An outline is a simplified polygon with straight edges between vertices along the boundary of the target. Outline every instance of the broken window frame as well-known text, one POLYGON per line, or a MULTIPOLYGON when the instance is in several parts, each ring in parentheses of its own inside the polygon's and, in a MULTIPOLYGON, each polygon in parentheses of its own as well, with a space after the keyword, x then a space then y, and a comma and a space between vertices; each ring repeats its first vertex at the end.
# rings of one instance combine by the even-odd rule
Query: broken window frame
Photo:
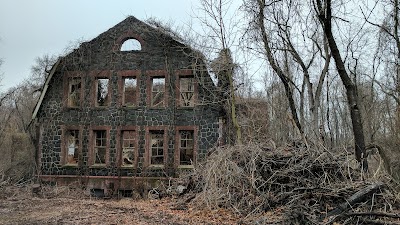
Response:
POLYGON ((194 107, 195 101, 195 81, 194 76, 179 76, 178 82, 179 92, 179 107, 190 108, 190 107, 194 107), (187 81, 185 80, 187 80, 189 84, 188 86, 187 83, 185 88, 184 85, 183 81, 187 81))
POLYGON ((120 131, 121 136, 120 145, 120 163, 121 167, 125 167, 130 168, 136 167, 138 150, 137 147, 137 139, 138 141, 137 135, 137 131, 134 129, 124 129, 120 131), (125 154, 127 154, 127 151, 131 151, 132 155, 131 164, 125 164, 125 154), (130 134, 129 138, 125 138, 126 131, 127 132, 131 133, 130 134), (133 139, 132 137, 133 134, 133 139))
POLYGON ((178 143, 179 147, 179 165, 182 166, 189 166, 194 164, 194 131, 192 130, 180 130, 179 132, 178 130, 179 139, 178 143), (186 155, 187 155, 188 150, 190 152, 191 150, 191 159, 189 160, 183 160, 182 158, 183 154, 186 155))
POLYGON ((133 107, 138 106, 138 102, 137 98, 138 92, 138 81, 137 77, 133 76, 125 76, 127 77, 122 77, 122 105, 126 107, 133 107), (134 93, 132 94, 131 98, 127 98, 126 84, 126 80, 128 80, 129 79, 134 79, 135 83, 134 93), (130 100, 127 100, 128 99, 130 100))
POLYGON ((158 108, 165 107, 166 105, 166 77, 164 76, 152 76, 150 80, 150 106, 154 108, 158 108), (163 84, 161 85, 153 85, 155 84, 155 80, 160 80, 163 79, 163 84), (162 89, 158 90, 154 87, 162 87, 162 89), (155 102, 156 99, 161 101, 159 101, 155 102))
POLYGON ((83 90, 82 78, 79 76, 72 76, 67 78, 67 88, 68 90, 66 96, 67 100, 67 107, 70 108, 77 108, 81 107, 82 92, 83 90), (78 84, 79 88, 75 88, 78 84))
POLYGON ((193 168, 196 163, 197 155, 197 139, 198 137, 197 132, 198 128, 195 126, 178 126, 174 129, 176 130, 175 143, 175 166, 179 168, 193 168), (182 139, 181 138, 181 133, 184 132, 190 132, 192 135, 192 150, 193 148, 192 157, 192 161, 189 165, 189 163, 182 163, 181 160, 181 150, 182 148, 181 143, 182 139))
POLYGON ((62 139, 62 145, 61 158, 60 163, 64 166, 77 166, 80 164, 82 147, 82 129, 79 127, 72 126, 74 127, 62 127, 63 132, 62 139), (73 145, 74 151, 73 158, 76 159, 74 163, 70 162, 70 158, 69 154, 71 145, 70 144, 71 139, 70 134, 72 131, 74 134, 74 147, 73 145))
POLYGON ((147 166, 159 168, 163 168, 166 162, 167 152, 167 132, 166 128, 164 126, 160 127, 147 127, 146 130, 146 153, 145 151, 146 158, 145 165, 147 166), (154 145, 155 141, 161 141, 163 145, 154 145), (155 161, 153 160, 157 158, 160 160, 158 162, 154 162, 155 161), (155 150, 156 152, 158 150, 157 155, 153 154, 155 150), (159 136, 157 137, 155 139, 155 136, 159 136), (160 154, 161 152, 162 150, 162 154, 160 154))
POLYGON ((110 77, 96 77, 95 80, 94 85, 95 83, 95 97, 94 95, 95 103, 95 107, 106 107, 110 106, 111 100, 111 90, 110 85, 111 87, 111 81, 110 77), (107 88, 103 88, 103 91, 107 90, 106 91, 106 93, 99 93, 99 87, 100 83, 98 83, 102 80, 107 80, 107 88), (103 95, 105 96, 102 96, 103 95))
POLYGON ((90 152, 89 157, 90 157, 89 161, 91 166, 98 167, 103 167, 109 164, 109 147, 110 141, 109 143, 110 133, 110 127, 106 126, 99 126, 97 127, 91 127, 90 136, 90 152), (97 161, 98 159, 98 155, 99 150, 102 150, 105 154, 103 161, 97 161), (99 132, 103 132, 104 135, 100 135, 96 134, 99 132))

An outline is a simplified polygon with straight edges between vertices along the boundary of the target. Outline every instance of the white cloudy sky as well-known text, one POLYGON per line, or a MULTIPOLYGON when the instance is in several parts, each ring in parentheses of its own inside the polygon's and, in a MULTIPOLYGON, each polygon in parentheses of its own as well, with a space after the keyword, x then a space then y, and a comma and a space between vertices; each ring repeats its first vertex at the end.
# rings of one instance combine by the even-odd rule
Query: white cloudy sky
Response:
POLYGON ((0 84, 0 92, 5 90, 19 83, 29 77, 31 67, 34 63, 35 58, 46 54, 55 55, 62 54, 71 43, 80 39, 89 40, 110 28, 131 14, 141 20, 153 17, 166 21, 174 21, 175 25, 189 24, 193 14, 197 9, 197 0, 120 0, 116 1, 104 0, 0 0, 0 57, 4 62, 0 68, 3 78, 0 84))

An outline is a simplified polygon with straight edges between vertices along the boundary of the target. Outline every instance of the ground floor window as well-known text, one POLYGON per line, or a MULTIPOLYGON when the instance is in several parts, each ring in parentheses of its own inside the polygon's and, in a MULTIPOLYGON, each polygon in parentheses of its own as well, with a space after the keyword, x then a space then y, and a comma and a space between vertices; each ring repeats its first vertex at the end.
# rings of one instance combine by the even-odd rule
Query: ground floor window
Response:
POLYGON ((164 153, 165 155, 164 148, 164 144, 165 146, 164 139, 164 131, 162 130, 153 131, 155 130, 149 132, 149 137, 150 141, 149 146, 150 160, 150 164, 153 165, 163 165, 164 163, 164 153))
POLYGON ((96 164, 100 165, 102 164, 106 164, 107 146, 107 131, 105 130, 94 130, 93 133, 94 142, 93 151, 94 160, 93 162, 96 166, 96 164))
POLYGON ((64 137, 66 141, 64 148, 65 148, 64 154, 65 160, 64 159, 64 164, 69 165, 77 165, 79 160, 80 144, 80 134, 79 130, 67 130, 65 135, 64 137))
POLYGON ((136 145, 136 132, 133 130, 126 130, 122 131, 122 161, 121 166, 126 167, 133 167, 135 163, 136 145))
POLYGON ((192 130, 180 130, 179 133, 179 159, 180 165, 193 165, 194 159, 194 131, 192 130))

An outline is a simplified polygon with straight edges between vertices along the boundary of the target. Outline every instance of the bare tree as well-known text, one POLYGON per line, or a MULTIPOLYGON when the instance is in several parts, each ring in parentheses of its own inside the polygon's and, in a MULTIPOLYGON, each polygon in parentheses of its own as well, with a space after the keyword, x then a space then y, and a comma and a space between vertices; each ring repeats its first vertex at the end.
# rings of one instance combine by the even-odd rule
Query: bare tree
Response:
POLYGON ((237 64, 234 63, 231 48, 235 39, 235 35, 232 31, 229 26, 235 25, 232 18, 227 18, 226 13, 232 3, 232 0, 201 0, 201 11, 206 15, 203 17, 198 17, 203 26, 210 32, 210 36, 215 42, 208 46, 209 49, 219 49, 217 57, 212 61, 211 66, 212 70, 216 75, 218 79, 218 86, 221 92, 221 98, 224 102, 225 110, 228 127, 234 128, 234 137, 228 138, 228 142, 232 141, 233 143, 242 144, 242 138, 241 129, 238 122, 236 112, 236 99, 235 92, 236 88, 234 78, 234 74, 237 68, 237 64))
POLYGON ((331 0, 313 0, 314 6, 321 24, 323 28, 328 41, 329 46, 331 50, 332 56, 335 61, 336 69, 345 87, 346 91, 348 105, 350 110, 350 114, 352 122, 352 127, 354 136, 355 146, 355 153, 357 161, 360 162, 361 166, 364 170, 368 169, 367 157, 366 152, 362 119, 362 115, 361 115, 359 99, 358 99, 356 86, 349 76, 342 58, 334 36, 332 30, 332 5, 331 0))
POLYGON ((251 23, 255 32, 249 32, 250 36, 252 35, 250 45, 257 46, 258 42, 262 43, 261 52, 283 85, 291 114, 291 118, 300 133, 301 137, 309 136, 314 137, 313 140, 318 137, 320 128, 323 123, 320 116, 321 97, 323 90, 324 81, 328 73, 331 56, 326 38, 323 32, 318 24, 319 22, 310 16, 310 11, 307 12, 308 5, 297 1, 273 1, 257 0, 257 1, 246 1, 246 10, 251 17, 251 23))

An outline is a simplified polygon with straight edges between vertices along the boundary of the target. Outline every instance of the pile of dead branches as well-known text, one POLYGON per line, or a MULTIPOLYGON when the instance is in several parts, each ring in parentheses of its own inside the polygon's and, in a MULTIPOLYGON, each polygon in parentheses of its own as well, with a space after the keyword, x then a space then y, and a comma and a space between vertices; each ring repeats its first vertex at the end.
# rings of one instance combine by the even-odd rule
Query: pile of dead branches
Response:
POLYGON ((194 189, 197 193, 192 203, 200 207, 217 208, 222 207, 232 209, 245 219, 242 220, 257 223, 254 218, 258 217, 259 223, 264 224, 269 220, 268 215, 280 216, 278 223, 299 224, 315 224, 339 222, 343 224, 379 224, 394 220, 399 222, 400 215, 394 213, 399 207, 396 197, 388 186, 378 181, 363 181, 361 171, 349 165, 349 157, 347 153, 334 153, 324 150, 304 146, 275 148, 273 144, 267 145, 250 144, 243 146, 237 146, 218 148, 209 156, 205 162, 197 167, 191 177, 197 185, 194 189))

